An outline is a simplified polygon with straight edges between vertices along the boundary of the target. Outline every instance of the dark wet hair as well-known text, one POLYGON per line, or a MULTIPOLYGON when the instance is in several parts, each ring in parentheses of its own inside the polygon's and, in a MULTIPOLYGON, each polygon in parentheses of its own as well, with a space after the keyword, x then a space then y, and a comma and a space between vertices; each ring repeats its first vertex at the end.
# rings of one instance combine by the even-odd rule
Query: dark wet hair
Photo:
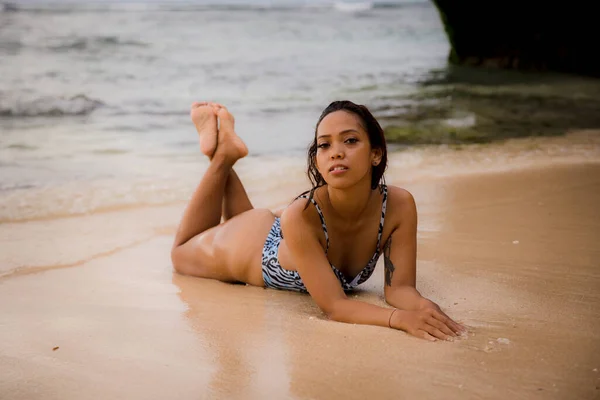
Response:
POLYGON ((342 101, 334 101, 325 108, 319 118, 315 128, 315 136, 308 150, 308 165, 307 174, 312 186, 310 190, 303 193, 304 194, 309 193, 309 201, 307 201, 307 206, 312 198, 316 189, 326 184, 325 180, 319 172, 316 165, 316 156, 318 148, 317 141, 317 131, 320 124, 324 118, 332 112, 343 111, 354 114, 358 117, 363 128, 366 130, 369 140, 372 149, 380 149, 382 153, 382 157, 380 163, 376 166, 372 166, 371 185, 371 189, 377 188, 380 183, 385 183, 384 175, 387 165, 387 150, 384 132, 380 125, 365 105, 359 105, 347 100, 342 101))

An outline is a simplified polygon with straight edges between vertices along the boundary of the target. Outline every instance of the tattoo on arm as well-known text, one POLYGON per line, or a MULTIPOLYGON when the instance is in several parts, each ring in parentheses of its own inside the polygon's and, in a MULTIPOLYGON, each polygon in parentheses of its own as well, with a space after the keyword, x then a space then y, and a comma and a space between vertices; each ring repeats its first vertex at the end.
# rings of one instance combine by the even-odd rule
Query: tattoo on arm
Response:
POLYGON ((395 270, 395 267, 392 262, 390 257, 391 245, 392 241, 391 236, 386 243, 384 247, 384 261, 385 279, 385 283, 387 286, 391 286, 391 282, 393 274, 395 270))

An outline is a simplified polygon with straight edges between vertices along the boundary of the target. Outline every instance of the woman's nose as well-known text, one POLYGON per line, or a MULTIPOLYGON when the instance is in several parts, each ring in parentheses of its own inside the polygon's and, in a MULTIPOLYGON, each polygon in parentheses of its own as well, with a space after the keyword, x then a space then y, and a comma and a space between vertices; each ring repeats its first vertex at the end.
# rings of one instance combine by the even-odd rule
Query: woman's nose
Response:
POLYGON ((331 155, 331 159, 338 159, 343 158, 344 153, 343 152, 343 148, 342 150, 341 146, 333 146, 331 155))

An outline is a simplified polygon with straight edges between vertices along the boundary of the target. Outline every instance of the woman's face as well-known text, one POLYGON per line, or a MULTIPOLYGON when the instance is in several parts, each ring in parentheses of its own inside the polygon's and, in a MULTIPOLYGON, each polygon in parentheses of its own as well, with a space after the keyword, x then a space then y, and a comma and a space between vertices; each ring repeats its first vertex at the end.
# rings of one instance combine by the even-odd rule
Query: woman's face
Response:
POLYGON ((381 151, 371 148, 368 135, 361 123, 359 117, 352 113, 344 111, 336 111, 327 115, 320 123, 317 130, 317 145, 316 162, 317 168, 328 185, 337 188, 344 188, 349 187, 364 179, 371 183, 371 167, 381 161, 381 151))

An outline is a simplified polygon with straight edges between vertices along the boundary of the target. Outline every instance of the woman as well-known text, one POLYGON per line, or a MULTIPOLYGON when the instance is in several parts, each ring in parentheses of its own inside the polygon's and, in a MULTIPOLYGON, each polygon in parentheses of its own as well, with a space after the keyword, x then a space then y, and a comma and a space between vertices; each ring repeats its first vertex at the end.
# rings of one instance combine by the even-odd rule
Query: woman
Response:
POLYGON ((214 103, 193 103, 191 117, 199 133, 201 150, 211 161, 184 214, 177 233, 172 251, 173 266, 179 273, 229 282, 243 282, 257 286, 308 292, 327 316, 335 321, 383 326, 405 331, 415 336, 434 341, 438 339, 449 340, 464 332, 465 328, 453 321, 433 302, 421 296, 415 287, 416 273, 416 241, 417 213, 413 196, 404 189, 380 184, 387 162, 386 142, 381 127, 366 107, 347 101, 337 101, 329 105, 319 118, 314 139, 308 154, 308 172, 313 185, 312 189, 295 200, 279 216, 266 209, 254 209, 233 167, 237 160, 247 155, 247 148, 234 131, 234 118, 224 106, 214 103), (384 252, 385 278, 384 290, 386 302, 395 308, 387 308, 347 298, 345 293, 365 281, 371 276, 378 258, 384 252))

